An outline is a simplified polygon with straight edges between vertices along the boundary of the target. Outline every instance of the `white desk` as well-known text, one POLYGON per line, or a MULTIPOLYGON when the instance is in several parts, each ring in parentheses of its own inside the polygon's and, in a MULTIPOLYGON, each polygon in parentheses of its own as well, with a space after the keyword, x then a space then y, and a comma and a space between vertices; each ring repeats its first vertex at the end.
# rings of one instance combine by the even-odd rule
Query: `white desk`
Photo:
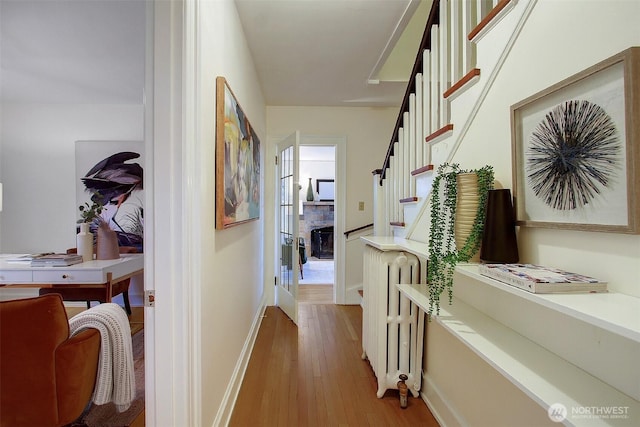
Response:
POLYGON ((63 287, 67 289, 98 288, 105 290, 107 302, 111 300, 111 291, 112 285, 143 272, 144 254, 121 254, 119 259, 111 260, 95 260, 64 267, 33 267, 28 264, 7 262, 11 255, 0 255, 0 287, 29 287, 48 288, 63 287))

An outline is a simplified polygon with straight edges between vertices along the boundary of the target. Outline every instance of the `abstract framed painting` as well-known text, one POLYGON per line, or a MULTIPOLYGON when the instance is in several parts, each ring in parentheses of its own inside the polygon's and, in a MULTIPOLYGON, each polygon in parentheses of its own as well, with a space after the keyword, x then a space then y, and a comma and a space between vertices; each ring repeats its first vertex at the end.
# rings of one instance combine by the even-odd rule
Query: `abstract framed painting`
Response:
POLYGON ((513 187, 516 224, 522 226, 636 234, 640 234, 640 126, 637 118, 640 112, 640 48, 633 47, 626 50, 560 82, 512 106, 511 111, 513 187))
MULTIPOLYGON (((94 141, 75 141, 76 206, 84 206, 98 200, 104 205, 100 216, 117 235, 119 246, 135 247, 141 254, 144 250, 144 175, 145 154, 143 141, 92 140, 94 141)), ((94 233, 98 223, 94 222, 90 224, 90 230, 94 233)))
POLYGON ((216 199, 215 203, 216 219, 216 229, 223 229, 258 219, 260 208, 260 141, 249 121, 224 77, 216 77, 216 199))

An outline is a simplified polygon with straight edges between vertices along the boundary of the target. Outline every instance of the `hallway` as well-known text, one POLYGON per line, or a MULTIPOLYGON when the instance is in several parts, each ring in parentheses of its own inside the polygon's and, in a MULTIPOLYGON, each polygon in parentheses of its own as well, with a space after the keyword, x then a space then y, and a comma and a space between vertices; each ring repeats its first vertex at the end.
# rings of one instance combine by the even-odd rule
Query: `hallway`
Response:
POLYGON ((299 279, 299 284, 302 285, 334 284, 334 270, 335 264, 333 260, 322 260, 310 257, 307 262, 303 266, 303 271, 304 277, 299 279))
POLYGON ((368 362, 361 359, 362 349, 361 339, 362 311, 359 305, 301 304, 299 308, 299 325, 298 329, 277 307, 267 307, 247 370, 231 419, 230 426, 324 426, 438 426, 422 399, 409 397, 409 408, 400 409, 397 391, 388 391, 382 399, 376 398, 376 380, 368 362))
POLYGON ((332 304, 334 300, 333 294, 334 292, 334 260, 320 260, 316 258, 309 258, 307 262, 303 265, 304 277, 299 280, 298 293, 298 300, 299 304, 332 304))

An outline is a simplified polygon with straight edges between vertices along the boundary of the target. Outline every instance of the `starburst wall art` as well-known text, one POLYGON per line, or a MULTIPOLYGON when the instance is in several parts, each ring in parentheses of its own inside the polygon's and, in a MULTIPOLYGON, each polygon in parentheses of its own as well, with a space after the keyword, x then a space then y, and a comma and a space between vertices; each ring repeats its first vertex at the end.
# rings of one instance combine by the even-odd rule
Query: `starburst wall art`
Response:
POLYGON ((640 197, 640 186, 638 182, 640 166, 640 124, 637 120, 640 107, 636 94, 640 92, 640 48, 630 48, 551 87, 534 95, 511 107, 514 201, 517 225, 525 226, 640 234, 640 215, 637 201, 640 197))
POLYGON ((550 111, 534 130, 531 135, 525 158, 525 173, 527 184, 538 198, 553 209, 562 210, 578 209, 585 207, 599 195, 611 187, 613 177, 620 166, 620 145, 618 133, 614 122, 604 109, 597 105, 588 101, 571 100, 558 105, 550 111))

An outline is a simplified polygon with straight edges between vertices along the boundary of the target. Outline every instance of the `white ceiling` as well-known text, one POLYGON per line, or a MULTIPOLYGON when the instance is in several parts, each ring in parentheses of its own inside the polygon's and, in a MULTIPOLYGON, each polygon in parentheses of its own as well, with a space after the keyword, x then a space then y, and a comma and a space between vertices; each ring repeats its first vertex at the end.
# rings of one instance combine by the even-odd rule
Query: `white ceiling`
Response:
MULTIPOLYGON (((269 105, 377 106, 399 105, 406 89, 406 82, 381 82, 377 84, 368 84, 369 80, 376 78, 376 67, 380 67, 395 45, 420 2, 415 0, 236 0, 237 8, 258 73, 266 100, 269 105)), ((408 76, 415 58, 416 47, 410 64, 404 64, 408 76)))
POLYGON ((143 97, 145 49, 145 1, 97 0, 84 1, 52 0, 0 0, 0 43, 1 63, 0 88, 3 102, 33 103, 106 104, 141 104, 143 97))
MULTIPOLYGON (((378 84, 369 84, 383 67, 390 68, 385 62, 420 4, 420 0, 235 0, 240 17, 268 105, 379 106, 398 106, 406 89, 406 78, 385 78, 378 84)), ((4 102, 51 103, 87 103, 140 104, 143 96, 145 40, 145 1, 138 0, 0 0, 0 48, 1 58, 0 93, 4 102)), ((408 60, 395 60, 399 75, 407 76, 412 66, 417 46, 412 48, 408 60)), ((425 18, 421 18, 418 26, 424 27, 425 18)))

